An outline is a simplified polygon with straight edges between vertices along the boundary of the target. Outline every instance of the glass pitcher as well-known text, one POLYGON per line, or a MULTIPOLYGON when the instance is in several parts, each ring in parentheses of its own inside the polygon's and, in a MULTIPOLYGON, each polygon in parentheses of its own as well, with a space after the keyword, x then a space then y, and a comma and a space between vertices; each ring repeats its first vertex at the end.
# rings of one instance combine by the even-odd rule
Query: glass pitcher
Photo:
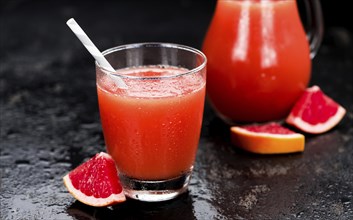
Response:
POLYGON ((212 20, 205 38, 202 49, 208 58, 207 73, 207 96, 216 113, 225 121, 231 124, 238 123, 261 122, 282 119, 287 116, 295 102, 306 88, 309 82, 311 74, 311 60, 315 55, 321 43, 323 32, 323 22, 321 8, 319 0, 304 0, 309 24, 309 30, 307 36, 301 22, 297 2, 293 0, 218 0, 212 20))

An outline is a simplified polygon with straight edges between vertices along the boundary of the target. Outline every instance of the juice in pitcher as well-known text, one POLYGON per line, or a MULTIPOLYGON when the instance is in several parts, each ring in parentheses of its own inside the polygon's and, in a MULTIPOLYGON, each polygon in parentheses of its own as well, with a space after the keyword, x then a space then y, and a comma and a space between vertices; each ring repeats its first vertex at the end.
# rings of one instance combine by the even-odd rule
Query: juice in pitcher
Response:
POLYGON ((219 0, 202 48, 208 59, 207 72, 207 95, 216 112, 221 118, 230 123, 245 122, 260 122, 281 119, 287 115, 295 102, 308 85, 311 73, 311 61, 309 44, 297 10, 296 0, 219 0))

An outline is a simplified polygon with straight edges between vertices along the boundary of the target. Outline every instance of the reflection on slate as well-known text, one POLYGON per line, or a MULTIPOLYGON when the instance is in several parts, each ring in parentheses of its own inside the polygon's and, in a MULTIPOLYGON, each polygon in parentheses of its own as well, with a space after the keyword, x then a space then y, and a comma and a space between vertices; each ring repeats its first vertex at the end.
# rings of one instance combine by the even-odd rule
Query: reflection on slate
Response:
POLYGON ((106 208, 89 207, 75 200, 67 191, 61 181, 64 175, 97 152, 105 150, 98 110, 93 60, 65 24, 67 18, 74 17, 101 50, 120 44, 145 41, 159 41, 179 43, 200 48, 215 5, 215 1, 202 2, 189 0, 137 2, 133 1, 78 1, 2 0, 0 10, 0 90, 1 94, 0 111, 0 150, 1 177, 0 192, 1 206, 0 219, 196 219, 353 219, 353 79, 353 43, 352 30, 334 22, 327 14, 325 20, 330 26, 326 27, 324 43, 313 63, 313 73, 311 84, 317 84, 330 96, 347 109, 347 115, 337 127, 322 135, 306 135, 306 151, 297 154, 264 156, 247 153, 232 146, 229 137, 229 127, 217 118, 207 103, 206 107, 198 153, 189 191, 177 199, 161 203, 145 203, 129 200, 122 204, 106 208))

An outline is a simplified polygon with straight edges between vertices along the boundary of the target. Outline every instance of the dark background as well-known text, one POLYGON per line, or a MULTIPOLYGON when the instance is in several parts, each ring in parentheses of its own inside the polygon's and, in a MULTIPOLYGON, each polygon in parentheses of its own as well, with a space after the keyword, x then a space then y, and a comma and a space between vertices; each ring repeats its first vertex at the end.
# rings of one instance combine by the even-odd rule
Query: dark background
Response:
POLYGON ((148 41, 157 41, 178 43, 200 48, 214 9, 216 1, 167 0, 156 1, 116 0, 112 1, 100 0, 80 1, 58 0, 0 0, 0 177, 0 219, 187 219, 353 219, 353 60, 352 13, 347 1, 322 0, 325 29, 324 40, 318 54, 314 59, 311 84, 317 84, 331 97, 347 109, 347 115, 337 127, 322 135, 306 135, 306 148, 304 153, 274 156, 263 156, 248 154, 231 145, 229 139, 229 128, 215 116, 210 106, 206 104, 200 144, 189 192, 177 199, 169 202, 153 204, 140 203, 132 201, 110 208, 95 208, 86 206, 74 199, 63 186, 62 176, 99 151, 104 151, 104 142, 100 125, 96 93, 93 59, 65 23, 73 16, 101 51, 120 44, 148 41))
MULTIPOLYGON (((96 35, 104 35, 115 42, 158 41, 176 40, 173 36, 173 32, 188 34, 185 39, 178 40, 178 42, 195 44, 200 47, 209 22, 211 20, 216 0, 175 0, 171 1, 153 0, 147 1, 129 0, 112 0, 90 1, 78 0, 74 1, 66 0, 57 1, 53 0, 2 0, 0 3, 0 11, 2 16, 14 16, 22 14, 24 16, 41 18, 49 21, 52 19, 58 20, 61 18, 64 20, 73 16, 89 34, 94 40, 96 35), (89 25, 97 25, 110 26, 112 31, 122 39, 117 39, 107 33, 91 33, 89 29, 89 25), (171 31, 165 31, 166 23, 174 24, 175 19, 177 25, 170 25, 171 31), (87 17, 87 11, 92 14, 87 17), (48 16, 43 17, 43 14, 48 16)), ((321 0, 325 26, 325 40, 338 40, 336 39, 329 39, 333 32, 341 32, 342 35, 347 35, 352 34, 352 24, 353 16, 347 1, 342 1, 338 2, 329 0, 321 0)), ((34 29, 45 29, 49 31, 59 27, 42 27, 38 26, 34 29)), ((298 0, 301 9, 304 0, 298 0)), ((22 25, 26 25, 25 21, 22 25)), ((95 43, 99 44, 99 40, 95 43)), ((344 38, 348 36, 341 36, 344 38)))

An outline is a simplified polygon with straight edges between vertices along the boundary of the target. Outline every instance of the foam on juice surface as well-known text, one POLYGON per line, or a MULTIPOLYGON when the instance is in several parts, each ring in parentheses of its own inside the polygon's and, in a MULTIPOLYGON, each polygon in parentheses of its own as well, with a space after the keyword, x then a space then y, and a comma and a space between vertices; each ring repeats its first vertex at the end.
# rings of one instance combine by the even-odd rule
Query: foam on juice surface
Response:
POLYGON ((123 78, 129 89, 124 90, 118 88, 110 78, 106 76, 101 77, 100 82, 98 86, 104 90, 110 93, 129 96, 130 97, 150 98, 159 97, 166 97, 184 95, 200 89, 205 85, 205 79, 199 74, 188 74, 182 75, 183 73, 187 73, 188 69, 169 66, 163 66, 159 65, 157 66, 144 66, 117 70, 116 74, 127 76, 123 78))

